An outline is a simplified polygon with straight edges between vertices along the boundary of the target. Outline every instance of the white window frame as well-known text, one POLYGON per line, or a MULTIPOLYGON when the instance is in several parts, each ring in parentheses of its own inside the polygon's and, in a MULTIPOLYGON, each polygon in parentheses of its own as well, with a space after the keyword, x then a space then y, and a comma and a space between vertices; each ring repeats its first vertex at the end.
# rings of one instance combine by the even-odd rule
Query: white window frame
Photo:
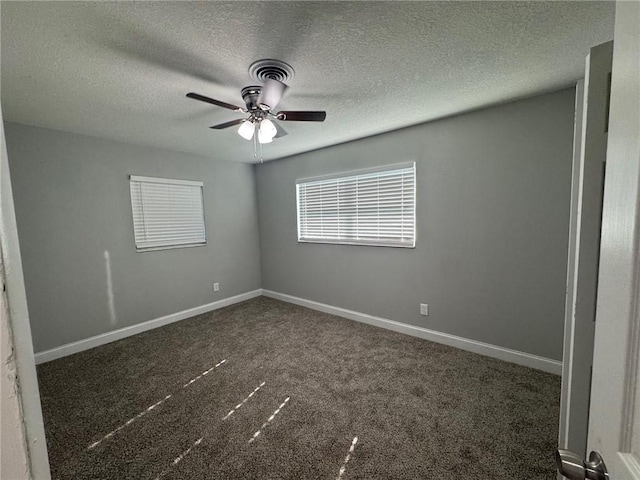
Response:
MULTIPOLYGON (((206 245, 206 227, 205 222, 203 182, 186 180, 130 175, 130 195, 133 224, 134 241, 138 252, 202 246, 206 245), (158 221, 176 220, 180 219, 181 213, 172 208, 178 204, 164 203, 169 207, 163 220, 149 216, 145 216, 144 211, 145 200, 142 190, 146 184, 152 187, 153 183, 168 186, 167 197, 161 199, 161 202, 171 201, 171 186, 182 187, 192 187, 199 190, 199 208, 195 207, 190 213, 189 230, 181 231, 178 226, 172 231, 167 232, 165 237, 154 235, 151 230, 158 227, 158 221), (136 187, 141 190, 135 192, 136 187), (192 237, 187 235, 193 233, 192 237)), ((155 205, 156 208, 162 208, 164 205, 155 205)), ((147 198, 147 202, 153 202, 151 198, 147 198)), ((165 192, 156 192, 156 198, 158 193, 163 194, 165 192)), ((175 188, 176 194, 179 188, 175 188)))
MULTIPOLYGON (((296 180, 297 232, 299 243, 315 243, 415 248, 416 240, 416 162, 403 163, 296 180), (395 206, 401 205, 400 222, 396 216, 394 223, 387 216, 387 224, 377 225, 377 239, 370 228, 358 226, 358 219, 363 218, 370 226, 371 218, 361 214, 363 206, 380 208, 380 190, 371 199, 362 203, 358 198, 358 186, 364 186, 369 194, 373 181, 378 181, 385 178, 389 179, 393 177, 401 179, 397 194, 395 206), (310 190, 319 186, 331 188, 335 185, 336 191, 335 196, 330 192, 327 203, 336 205, 337 211, 326 222, 329 227, 329 233, 309 233, 308 228, 307 208, 301 204, 306 202, 302 197, 310 190), (346 193, 340 192, 340 186, 355 188, 357 201, 353 202, 353 191, 346 193), (340 204, 347 204, 351 212, 351 216, 341 215, 340 204), (391 223, 400 224, 399 231, 394 231, 391 223), (351 233, 345 234, 341 232, 342 227, 351 233), (410 228, 411 231, 404 235, 404 228, 410 228), (411 194, 403 199, 403 192, 411 194), (355 234, 353 223, 356 219, 355 234)), ((378 214, 378 222, 385 217, 378 214)), ((318 222, 324 227, 324 218, 318 222)))

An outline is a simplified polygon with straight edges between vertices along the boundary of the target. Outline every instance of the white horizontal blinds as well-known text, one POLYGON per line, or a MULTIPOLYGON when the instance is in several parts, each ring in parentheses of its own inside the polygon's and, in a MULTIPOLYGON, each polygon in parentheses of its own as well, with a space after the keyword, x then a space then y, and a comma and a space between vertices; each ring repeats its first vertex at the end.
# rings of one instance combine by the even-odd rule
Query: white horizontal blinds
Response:
POLYGON ((300 181, 297 185, 298 207, 298 240, 304 242, 339 243, 390 246, 415 247, 415 164, 405 165, 399 168, 396 166, 365 173, 306 181, 300 181))
POLYGON ((202 182, 195 182, 156 178, 130 176, 130 184, 135 240, 137 249, 147 249, 182 246, 201 245, 206 243, 203 205, 202 182))

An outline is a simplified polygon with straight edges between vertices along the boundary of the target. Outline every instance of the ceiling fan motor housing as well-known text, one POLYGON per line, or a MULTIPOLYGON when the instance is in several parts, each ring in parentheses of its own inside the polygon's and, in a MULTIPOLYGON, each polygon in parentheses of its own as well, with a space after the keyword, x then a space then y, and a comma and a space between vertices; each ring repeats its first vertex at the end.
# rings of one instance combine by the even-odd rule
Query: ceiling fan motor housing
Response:
POLYGON ((262 89, 262 91, 257 101, 260 108, 266 111, 269 111, 277 105, 283 96, 284 92, 288 87, 283 83, 274 79, 267 79, 262 89))
POLYGON ((257 101, 262 89, 260 86, 247 86, 242 89, 241 92, 242 97, 246 105, 247 110, 252 111, 259 110, 260 108, 257 101))

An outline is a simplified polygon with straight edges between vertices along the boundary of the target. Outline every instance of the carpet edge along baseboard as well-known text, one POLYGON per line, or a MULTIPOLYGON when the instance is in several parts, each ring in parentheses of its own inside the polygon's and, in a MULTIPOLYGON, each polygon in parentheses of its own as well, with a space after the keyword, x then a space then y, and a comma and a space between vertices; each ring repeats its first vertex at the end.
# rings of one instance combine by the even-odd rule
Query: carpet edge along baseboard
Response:
POLYGON ((468 351, 557 375, 562 375, 562 362, 556 360, 498 346, 425 328, 370 315, 277 292, 263 289, 262 295, 276 299, 371 325, 405 334, 468 351))
POLYGON ((76 341, 47 350, 35 353, 35 363, 38 364, 44 363, 125 338, 178 321, 186 319, 257 297, 262 295, 262 289, 257 289, 252 291, 247 292, 213 302, 174 313, 129 326, 107 332, 84 339, 76 341))

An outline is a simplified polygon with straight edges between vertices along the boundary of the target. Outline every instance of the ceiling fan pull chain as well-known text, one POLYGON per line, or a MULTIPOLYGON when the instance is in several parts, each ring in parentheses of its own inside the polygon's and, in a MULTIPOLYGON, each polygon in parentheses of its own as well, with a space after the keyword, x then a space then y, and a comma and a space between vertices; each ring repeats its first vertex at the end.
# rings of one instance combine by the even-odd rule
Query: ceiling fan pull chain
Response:
POLYGON ((258 128, 257 125, 254 124, 254 129, 255 129, 253 137, 254 149, 254 159, 257 159, 258 157, 258 130, 257 132, 258 128))

